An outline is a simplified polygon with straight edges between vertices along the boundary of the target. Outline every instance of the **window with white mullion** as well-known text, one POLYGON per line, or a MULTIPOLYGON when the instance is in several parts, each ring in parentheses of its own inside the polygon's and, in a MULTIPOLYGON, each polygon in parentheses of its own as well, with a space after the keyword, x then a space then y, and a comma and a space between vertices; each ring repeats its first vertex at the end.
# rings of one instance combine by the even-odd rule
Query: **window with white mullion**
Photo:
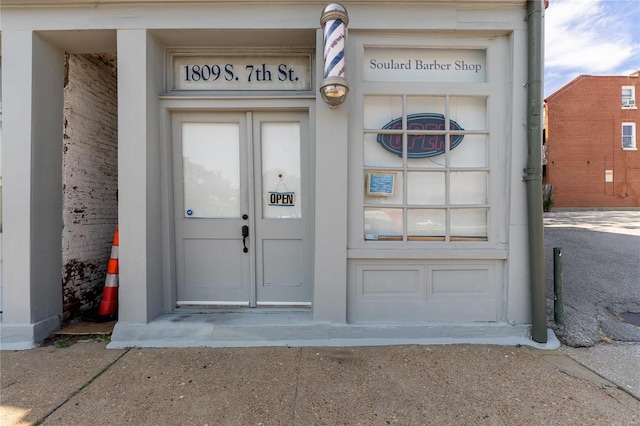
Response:
POLYGON ((489 166, 488 161, 489 134, 486 96, 434 95, 373 95, 364 96, 364 176, 367 187, 364 199, 364 236, 366 241, 386 241, 409 242, 432 241, 487 241, 489 188, 488 181, 489 166), (468 123, 469 128, 462 126, 459 122, 468 123))
POLYGON ((622 100, 622 109, 628 108, 635 109, 637 106, 635 98, 635 86, 622 86, 621 94, 622 100))
POLYGON ((637 149, 636 142, 636 123, 627 122, 629 123, 622 123, 622 148, 626 150, 633 150, 637 149))

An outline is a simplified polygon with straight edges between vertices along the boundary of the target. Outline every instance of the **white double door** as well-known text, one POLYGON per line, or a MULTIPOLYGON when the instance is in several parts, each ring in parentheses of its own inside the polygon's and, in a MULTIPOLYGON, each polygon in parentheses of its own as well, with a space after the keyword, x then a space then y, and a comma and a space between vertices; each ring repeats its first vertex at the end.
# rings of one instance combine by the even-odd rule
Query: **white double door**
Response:
POLYGON ((311 231, 309 189, 310 183, 308 114, 303 112, 181 112, 172 114, 172 129, 176 254, 176 295, 178 305, 222 305, 255 307, 261 305, 310 305, 312 292, 311 231))

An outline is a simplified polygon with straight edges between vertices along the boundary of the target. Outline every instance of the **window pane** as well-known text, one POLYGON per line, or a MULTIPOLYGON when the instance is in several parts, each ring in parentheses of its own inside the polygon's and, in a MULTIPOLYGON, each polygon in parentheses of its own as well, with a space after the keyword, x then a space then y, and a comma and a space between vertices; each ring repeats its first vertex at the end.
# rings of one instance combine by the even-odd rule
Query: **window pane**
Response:
POLYGON ((184 194, 184 216, 192 218, 235 218, 240 216, 240 164, 239 123, 182 123, 183 174, 184 194))
POLYGON ((446 211, 444 209, 408 209, 407 216, 408 236, 445 236, 446 211))
POLYGON ((365 239, 376 239, 387 236, 403 236, 403 209, 383 208, 371 208, 367 207, 364 211, 364 223, 365 239))
POLYGON ((436 113, 444 115, 445 113, 445 97, 419 96, 407 96, 407 114, 426 113, 436 113))
POLYGON ((451 237, 487 237, 487 209, 451 209, 451 237))
POLYGON ((450 163, 451 167, 488 167, 488 137, 485 135, 464 135, 462 141, 454 149, 450 151, 450 163))
POLYGON ((407 195, 408 196, 407 203, 413 205, 445 205, 445 172, 408 172, 407 195))
MULTIPOLYGON (((383 148, 381 144, 377 140, 377 134, 364 134, 364 165, 367 167, 398 167, 402 166, 402 157, 383 148)), ((400 143, 398 148, 401 153, 402 147, 402 135, 397 135, 400 140, 400 143)))
POLYGON ((449 48, 445 49, 435 48, 391 46, 378 47, 374 46, 365 46, 363 60, 361 65, 364 81, 375 82, 399 82, 404 83, 413 82, 417 83, 430 82, 452 82, 481 83, 487 81, 487 48, 449 48))
POLYGON ((407 162, 407 168, 422 168, 441 169, 446 167, 446 159, 444 154, 430 157, 422 158, 409 158, 407 162))
POLYGON ((622 124, 622 144, 623 148, 631 148, 631 149, 635 148, 635 129, 633 123, 628 124, 622 124))
MULTIPOLYGON (((441 156, 445 154, 445 141, 446 137, 444 133, 428 135, 420 134, 408 133, 407 138, 407 155, 409 159, 420 158, 424 158, 425 154, 429 158, 441 156)), ((424 129, 425 126, 418 123, 409 123, 408 126, 411 130, 432 130, 430 129, 424 129)))
MULTIPOLYGON (((395 119, 402 117, 402 97, 398 96, 366 96, 364 102, 364 125, 365 129, 382 129, 383 126, 395 119)), ((402 130, 400 126, 398 130, 402 130)))
MULTIPOLYGON (((368 187, 365 193, 364 202, 368 204, 386 204, 401 205, 403 201, 403 176, 402 172, 379 172, 388 175, 393 175, 395 176, 393 188, 386 188, 378 194, 372 195, 368 193, 368 187), (385 193, 386 190, 392 190, 392 193, 385 193)), ((377 174, 379 171, 365 171, 365 182, 368 186, 368 176, 370 173, 377 174)))
POLYGON ((488 130, 487 119, 487 100, 483 97, 450 97, 450 119, 455 121, 465 130, 488 130))
POLYGON ((263 196, 263 218, 300 218, 302 200, 300 170, 300 126, 298 122, 262 122, 261 128, 262 174, 263 196))
POLYGON ((487 172, 452 172, 450 175, 450 200, 451 204, 487 204, 487 172))

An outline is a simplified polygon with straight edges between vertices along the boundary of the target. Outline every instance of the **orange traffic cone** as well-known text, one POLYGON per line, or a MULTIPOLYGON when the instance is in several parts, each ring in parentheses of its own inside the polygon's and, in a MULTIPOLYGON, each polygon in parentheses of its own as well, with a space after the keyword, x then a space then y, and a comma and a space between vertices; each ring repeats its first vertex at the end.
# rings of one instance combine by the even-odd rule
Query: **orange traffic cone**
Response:
POLYGON ((118 268, 119 270, 118 259, 119 235, 118 226, 116 226, 113 242, 111 254, 108 264, 104 290, 98 313, 102 316, 108 316, 116 314, 118 294, 118 268))

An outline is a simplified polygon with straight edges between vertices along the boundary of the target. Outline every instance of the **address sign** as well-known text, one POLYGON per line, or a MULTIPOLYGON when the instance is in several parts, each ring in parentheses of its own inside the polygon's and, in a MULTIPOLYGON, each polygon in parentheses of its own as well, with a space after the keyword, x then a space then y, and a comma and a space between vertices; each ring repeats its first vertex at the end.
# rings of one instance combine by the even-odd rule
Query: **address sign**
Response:
POLYGON ((226 55, 222 56, 202 55, 183 55, 177 54, 172 57, 173 67, 172 90, 182 90, 249 91, 263 90, 274 91, 311 91, 311 54, 285 55, 254 55, 250 56, 226 55))

